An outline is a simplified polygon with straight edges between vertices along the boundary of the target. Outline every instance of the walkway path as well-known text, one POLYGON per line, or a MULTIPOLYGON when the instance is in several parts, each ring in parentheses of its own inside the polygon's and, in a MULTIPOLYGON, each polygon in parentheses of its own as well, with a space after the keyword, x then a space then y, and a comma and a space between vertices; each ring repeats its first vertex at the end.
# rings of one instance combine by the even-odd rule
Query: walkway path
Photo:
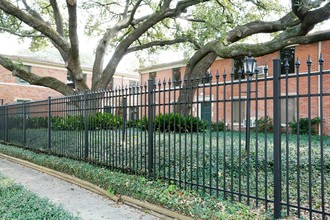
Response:
POLYGON ((138 219, 149 220, 156 219, 158 218, 126 205, 121 205, 114 202, 113 201, 94 193, 80 187, 40 172, 23 166, 9 161, 0 157, 0 173, 20 184, 31 191, 42 197, 46 197, 56 204, 62 204, 63 208, 83 219, 99 220, 100 219, 138 219))

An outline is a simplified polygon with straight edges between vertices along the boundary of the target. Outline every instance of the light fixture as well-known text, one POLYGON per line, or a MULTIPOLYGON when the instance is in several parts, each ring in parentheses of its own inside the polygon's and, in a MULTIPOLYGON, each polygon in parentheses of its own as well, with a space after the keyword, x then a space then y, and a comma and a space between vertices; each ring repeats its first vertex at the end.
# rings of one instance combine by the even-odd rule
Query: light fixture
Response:
POLYGON ((254 74, 256 66, 257 66, 255 58, 253 57, 251 53, 250 54, 249 52, 248 57, 245 58, 243 62, 244 72, 246 75, 251 76, 254 74))

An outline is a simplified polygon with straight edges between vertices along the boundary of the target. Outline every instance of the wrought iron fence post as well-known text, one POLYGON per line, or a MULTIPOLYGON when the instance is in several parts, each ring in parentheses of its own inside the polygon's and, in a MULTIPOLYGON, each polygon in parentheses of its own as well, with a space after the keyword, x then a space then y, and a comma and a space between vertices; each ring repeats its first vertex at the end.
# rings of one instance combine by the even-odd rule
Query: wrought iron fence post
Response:
POLYGON ((88 157, 89 148, 88 141, 89 141, 88 134, 88 106, 87 91, 85 91, 84 94, 84 116, 85 122, 84 126, 85 130, 85 139, 84 148, 85 146, 84 158, 87 159, 88 157))
POLYGON ((273 141, 274 147, 274 218, 278 220, 281 216, 281 159, 281 135, 280 128, 281 130, 280 99, 280 85, 281 65, 279 59, 274 59, 273 62, 273 99, 274 97, 273 106, 273 110, 274 132, 274 137, 273 141))
POLYGON ((23 146, 26 146, 26 116, 27 118, 26 111, 26 102, 23 102, 23 146))
POLYGON ((154 81, 153 79, 149 79, 148 82, 148 177, 152 177, 153 175, 154 166, 153 161, 153 154, 154 156, 153 149, 153 142, 154 144, 153 137, 153 121, 154 115, 153 97, 154 81))
POLYGON ((5 140, 3 141, 8 142, 8 129, 9 131, 8 124, 8 106, 6 103, 5 110, 5 140))
POLYGON ((51 97, 48 97, 48 150, 51 150, 51 97))
POLYGON ((123 118, 122 133, 122 143, 124 143, 125 139, 126 122, 127 118, 127 98, 125 97, 123 97, 123 102, 122 100, 123 108, 123 118))

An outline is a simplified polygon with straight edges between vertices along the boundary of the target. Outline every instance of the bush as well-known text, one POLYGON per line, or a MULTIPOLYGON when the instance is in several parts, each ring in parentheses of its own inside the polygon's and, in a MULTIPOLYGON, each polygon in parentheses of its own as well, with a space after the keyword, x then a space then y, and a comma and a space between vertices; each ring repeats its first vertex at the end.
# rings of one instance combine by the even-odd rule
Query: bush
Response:
POLYGON ((29 117, 27 120, 27 128, 33 129, 42 128, 48 128, 48 117, 29 117))
POLYGON ((222 121, 217 121, 219 122, 212 123, 211 127, 212 131, 224 131, 226 127, 224 122, 222 121))
POLYGON ((267 132, 273 132, 273 122, 272 118, 271 118, 268 116, 261 118, 256 121, 256 123, 258 128, 258 132, 262 132, 266 131, 267 132))
POLYGON ((123 121, 122 117, 118 115, 114 115, 109 113, 102 113, 98 112, 94 115, 90 115, 88 118, 88 122, 89 128, 90 130, 105 129, 117 129, 121 127, 122 127, 123 121))
MULTIPOLYGON (((108 113, 102 113, 98 112, 93 115, 89 115, 88 118, 88 128, 89 130, 110 129, 117 129, 121 127, 123 123, 123 121, 121 116, 115 115, 108 113)), ((53 129, 62 130, 81 130, 85 129, 85 119, 83 115, 78 115, 74 116, 68 115, 65 117, 53 117, 52 120, 52 127, 53 129)))
MULTIPOLYGON (((311 124, 311 134, 313 135, 317 134, 316 126, 321 122, 320 118, 318 117, 316 117, 311 119, 305 118, 300 118, 299 120, 299 134, 308 134, 309 132, 309 120, 311 124)), ((297 134, 298 132, 298 122, 294 121, 295 122, 290 122, 288 123, 292 133, 295 134, 297 134)))
POLYGON ((52 118, 52 128, 58 130, 80 130, 84 129, 85 124, 84 123, 84 118, 82 115, 74 116, 68 115, 65 117, 61 117, 57 116, 52 118))
POLYGON ((174 131, 179 133, 192 132, 201 132, 205 131, 208 127, 208 122, 201 120, 196 117, 190 116, 182 116, 179 114, 169 113, 171 114, 160 114, 155 117, 154 123, 154 127, 156 131, 165 132, 172 132, 174 131))

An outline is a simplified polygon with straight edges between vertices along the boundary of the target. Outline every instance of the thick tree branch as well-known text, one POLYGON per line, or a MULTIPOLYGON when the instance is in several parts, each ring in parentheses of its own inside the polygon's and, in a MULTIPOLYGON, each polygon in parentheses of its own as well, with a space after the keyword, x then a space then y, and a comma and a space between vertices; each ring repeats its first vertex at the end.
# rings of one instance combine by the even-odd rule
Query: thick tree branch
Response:
POLYGON ((155 41, 151 42, 141 45, 133 47, 128 48, 126 52, 126 54, 136 51, 137 51, 149 48, 156 46, 164 46, 176 44, 190 41, 186 38, 178 38, 176 39, 171 40, 155 41))
POLYGON ((295 44, 308 44, 320 41, 326 40, 330 40, 330 31, 322 33, 314 34, 304 36, 296 35, 286 32, 281 33, 279 36, 269 41, 264 43, 254 44, 234 44, 230 46, 226 46, 219 42, 214 41, 212 47, 208 49, 216 52, 219 57, 225 58, 229 58, 241 56, 246 56, 250 52, 255 56, 260 56, 272 53, 281 49, 287 46, 295 44))
POLYGON ((10 60, 9 59, 2 56, 0 56, 0 65, 1 65, 10 71, 12 71, 13 75, 18 77, 28 82, 33 85, 45 86, 59 92, 64 95, 71 95, 75 92, 73 90, 69 88, 66 84, 53 77, 48 76, 46 77, 41 77, 35 74, 27 72, 26 71, 22 69, 22 64, 15 63, 10 60))
POLYGON ((53 42, 65 52, 68 53, 70 48, 70 45, 55 31, 45 23, 34 17, 22 11, 9 2, 5 0, 1 0, 3 1, 0 1, 0 9, 1 9, 5 12, 17 18, 36 30, 40 32, 51 39, 53 42))
POLYGON ((60 12, 60 10, 58 6, 58 4, 56 0, 50 0, 50 3, 53 10, 53 13, 55 21, 57 32, 63 37, 64 37, 63 20, 62 16, 60 12))
POLYGON ((287 28, 292 27, 299 24, 299 21, 292 12, 290 12, 283 17, 278 20, 269 22, 259 21, 250 22, 250 23, 240 26, 228 32, 227 41, 231 43, 235 42, 239 40, 247 37, 257 33, 271 33, 287 29, 287 28))
POLYGON ((308 33, 309 31, 313 29, 315 25, 319 23, 328 19, 329 19, 330 15, 330 2, 329 2, 322 7, 314 10, 312 10, 305 14, 303 21, 302 19, 302 24, 300 30, 300 35, 304 35, 308 33))

